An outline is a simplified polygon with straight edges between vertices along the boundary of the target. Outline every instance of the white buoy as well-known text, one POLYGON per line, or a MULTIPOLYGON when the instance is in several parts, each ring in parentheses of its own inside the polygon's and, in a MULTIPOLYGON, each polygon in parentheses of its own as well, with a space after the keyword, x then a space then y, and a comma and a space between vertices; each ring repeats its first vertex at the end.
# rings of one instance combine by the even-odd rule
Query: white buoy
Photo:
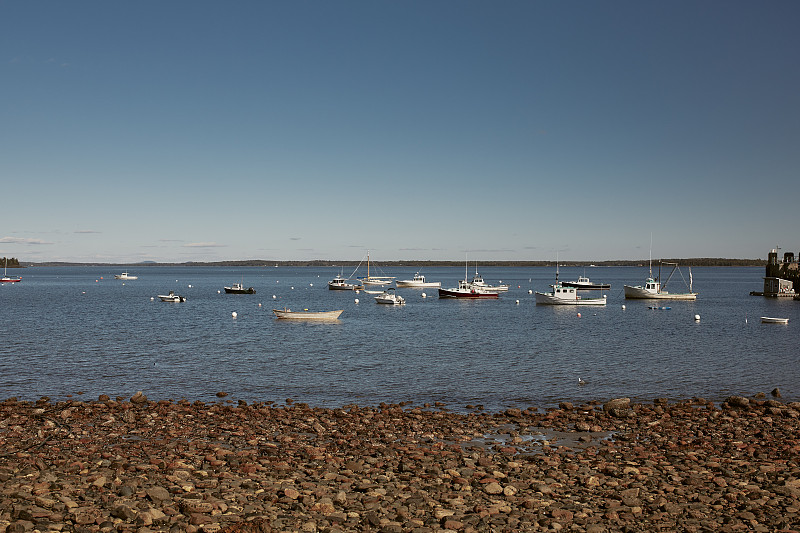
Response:
POLYGON ((272 298, 275 299, 276 299, 276 295, 273 295, 272 298))
POLYGON ((532 294, 533 292, 533 291, 529 289, 528 292, 528 294, 532 294))
POLYGON ((354 303, 358 304, 359 303, 359 299, 357 297, 354 301, 354 303))
POLYGON ((190 284, 189 283, 188 288, 192 288, 192 285, 190 284))
POLYGON ((291 290, 294 290, 294 286, 293 287, 292 285, 291 290))
POLYGON ((150 300, 153 301, 154 299, 154 297, 151 297, 150 300))
POLYGON ((425 292, 422 292, 421 295, 422 298, 426 298, 427 296, 425 292))
POLYGON ((622 310, 625 310, 626 308, 627 307, 623 304, 621 307, 622 310))
POLYGON ((262 307, 262 303, 260 303, 259 302, 258 307, 262 307))
POLYGON ((514 302, 518 305, 519 305, 520 301, 518 299, 514 302))
POLYGON ((221 292, 222 291, 218 290, 218 294, 221 294, 221 292))
POLYGON ((577 318, 581 318, 581 314, 579 311, 577 314, 577 318))
POLYGON ((313 287, 313 283, 310 283, 310 286, 313 287))
POLYGON ((235 312, 232 312, 231 314, 234 319, 237 318, 238 314, 237 316, 237 312, 233 311, 235 312))
POLYGON ((699 314, 695 314, 694 316, 694 320, 696 321, 700 321, 700 316, 699 314))

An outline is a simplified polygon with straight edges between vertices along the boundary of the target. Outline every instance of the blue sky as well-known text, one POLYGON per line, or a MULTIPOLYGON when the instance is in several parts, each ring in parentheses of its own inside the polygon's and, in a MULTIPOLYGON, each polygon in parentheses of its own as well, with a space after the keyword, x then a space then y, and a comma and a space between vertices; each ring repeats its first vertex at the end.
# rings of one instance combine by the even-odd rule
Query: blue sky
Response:
POLYGON ((478 260, 594 260, 647 258, 652 233, 654 257, 764 258, 771 247, 800 251, 796 198, 800 152, 800 3, 793 1, 616 2, 468 1, 142 2, 5 2, 0 5, 0 210, 0 253, 26 261, 211 261, 227 259, 361 259, 369 248, 373 260, 462 260, 466 254, 478 260))

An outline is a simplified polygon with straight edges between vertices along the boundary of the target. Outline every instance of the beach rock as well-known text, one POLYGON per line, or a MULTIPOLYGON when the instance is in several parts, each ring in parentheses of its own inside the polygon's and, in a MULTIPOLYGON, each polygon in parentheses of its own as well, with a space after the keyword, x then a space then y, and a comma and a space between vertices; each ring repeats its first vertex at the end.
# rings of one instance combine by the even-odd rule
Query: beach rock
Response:
POLYGON ((134 404, 143 404, 148 402, 147 397, 141 392, 143 391, 138 391, 137 393, 130 398, 130 402, 134 404))
POLYGON ((729 396, 725 401, 730 407, 737 408, 748 408, 750 405, 750 399, 740 396, 729 396))
POLYGON ((627 410, 629 407, 631 402, 630 398, 618 398, 607 401, 603 406, 603 410, 607 413, 613 410, 627 410))

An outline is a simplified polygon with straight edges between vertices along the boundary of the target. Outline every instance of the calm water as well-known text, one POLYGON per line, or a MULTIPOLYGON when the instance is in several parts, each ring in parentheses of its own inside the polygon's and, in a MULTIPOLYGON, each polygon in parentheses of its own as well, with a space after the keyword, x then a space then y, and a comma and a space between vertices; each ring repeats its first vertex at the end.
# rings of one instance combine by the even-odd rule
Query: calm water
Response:
MULTIPOLYGON (((326 282, 340 272, 333 268, 287 268, 148 267, 130 271, 140 279, 124 282, 112 279, 120 270, 103 267, 17 269, 24 281, 0 287, 0 396, 34 400, 40 397, 96 399, 99 394, 129 397, 140 389, 151 399, 217 401, 216 392, 225 391, 232 400, 260 401, 293 399, 317 406, 375 405, 383 401, 444 402, 454 410, 478 403, 491 410, 626 396, 646 402, 658 397, 681 399, 699 396, 718 401, 732 394, 752 395, 779 387, 785 401, 800 399, 800 368, 798 351, 800 302, 748 296, 762 287, 763 268, 693 268, 694 287, 701 295, 696 302, 661 302, 670 310, 649 310, 652 302, 624 300, 621 285, 643 283, 647 268, 588 268, 585 273, 594 281, 612 282, 606 308, 536 306, 529 290, 546 290, 555 273, 551 268, 481 268, 486 281, 510 283, 513 289, 494 301, 438 300, 435 290, 397 289, 408 300, 404 307, 379 306, 368 294, 327 290, 326 282), (274 319, 272 307, 345 311, 336 323, 295 323, 274 319), (256 295, 226 295, 222 287, 241 280, 257 289, 256 295), (186 303, 172 304, 150 299, 171 289, 187 297, 186 303), (760 324, 759 316, 789 317, 789 325, 760 324)), ((436 268, 422 273, 451 287, 465 272, 458 268, 436 268)), ((561 268, 561 280, 571 280, 585 272, 581 268, 561 268)), ((387 273, 407 280, 415 268, 391 268, 387 273)), ((673 293, 684 290, 680 277, 669 282, 673 293)))

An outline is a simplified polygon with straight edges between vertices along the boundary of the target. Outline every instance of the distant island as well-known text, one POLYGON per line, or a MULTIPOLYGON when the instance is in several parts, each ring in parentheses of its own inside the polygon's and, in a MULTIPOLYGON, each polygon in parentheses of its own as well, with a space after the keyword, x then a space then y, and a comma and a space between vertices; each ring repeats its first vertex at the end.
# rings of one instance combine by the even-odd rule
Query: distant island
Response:
MULTIPOLYGON (((133 263, 67 262, 25 262, 22 266, 31 267, 96 266, 142 267, 165 266, 235 267, 355 267, 362 261, 356 260, 302 260, 290 261, 257 259, 259 260, 236 260, 205 262, 159 262, 149 261, 133 263)), ((658 261, 669 262, 677 262, 683 265, 709 267, 762 267, 766 265, 766 260, 762 259, 693 258, 676 259, 665 259, 653 260, 653 265, 657 265, 658 261)), ((558 261, 560 267, 619 267, 624 266, 635 267, 648 266, 648 259, 640 260, 580 261, 558 261)), ((400 261, 381 261, 376 263, 383 267, 405 266, 420 269, 435 267, 460 267, 464 265, 463 261, 404 260, 400 261)), ((555 266, 555 261, 502 261, 482 260, 477 263, 482 267, 548 267, 555 266)), ((9 268, 17 260, 9 258, 9 268)), ((15 266, 20 266, 18 261, 15 266)))

